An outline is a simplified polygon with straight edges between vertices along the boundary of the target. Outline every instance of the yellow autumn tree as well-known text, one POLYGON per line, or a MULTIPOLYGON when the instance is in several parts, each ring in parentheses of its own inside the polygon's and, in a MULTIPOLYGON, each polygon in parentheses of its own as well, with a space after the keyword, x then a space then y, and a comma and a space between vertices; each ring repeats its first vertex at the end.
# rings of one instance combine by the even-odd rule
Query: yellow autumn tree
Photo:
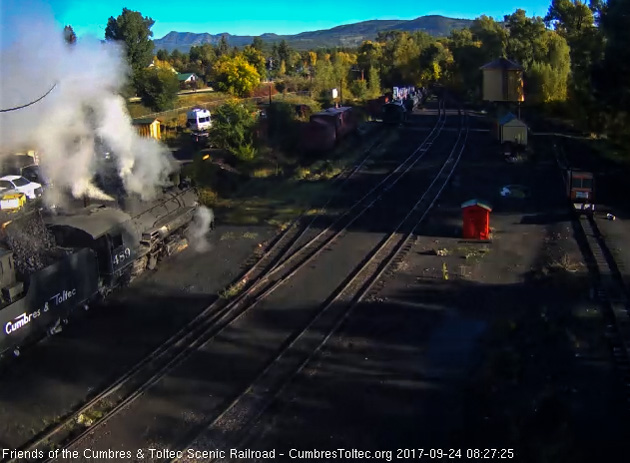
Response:
POLYGON ((308 53, 309 61, 309 65, 314 67, 317 63, 317 53, 313 51, 309 51, 308 53))
POLYGON ((260 83, 260 75, 254 66, 251 65, 243 56, 239 55, 232 57, 223 54, 216 62, 213 68, 214 79, 219 90, 224 91, 237 96, 246 96, 252 92, 260 83))

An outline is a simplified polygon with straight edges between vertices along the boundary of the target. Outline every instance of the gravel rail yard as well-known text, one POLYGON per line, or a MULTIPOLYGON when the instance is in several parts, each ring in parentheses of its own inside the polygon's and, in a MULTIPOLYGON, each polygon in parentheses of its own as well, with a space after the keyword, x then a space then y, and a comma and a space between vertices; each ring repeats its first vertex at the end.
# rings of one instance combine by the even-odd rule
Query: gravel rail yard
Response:
MULTIPOLYGON (((21 450, 33 450, 43 447, 57 446, 74 439, 78 439, 85 429, 104 417, 110 416, 134 400, 169 370, 182 361, 213 332, 231 321, 235 305, 239 304, 246 293, 256 288, 268 278, 268 274, 273 268, 277 268, 277 261, 287 254, 304 233, 309 230, 313 222, 305 217, 300 217, 276 237, 265 251, 259 253, 255 262, 239 279, 232 287, 226 289, 223 293, 228 293, 236 288, 246 290, 228 303, 227 299, 235 295, 224 294, 208 306, 177 333, 164 342, 154 351, 119 378, 80 407, 21 447, 21 450), (307 225, 299 225, 303 220, 307 225)), ((354 166, 349 167, 332 182, 331 189, 340 188, 360 170, 373 154, 373 148, 381 142, 377 140, 367 149, 363 158, 354 166)))
MULTIPOLYGON (((482 449, 501 449, 513 461, 538 463, 545 458, 558 462, 614 460, 628 451, 625 379, 621 369, 613 367, 605 333, 606 319, 589 296, 590 278, 585 271, 589 265, 569 211, 554 159, 543 159, 534 164, 507 165, 485 135, 473 135, 462 164, 459 181, 453 183, 419 232, 411 252, 396 268, 395 278, 387 278, 378 294, 363 302, 287 387, 249 427, 248 435, 228 448, 276 453, 276 461, 313 458, 313 451, 347 451, 347 460, 359 459, 349 449, 381 453, 381 460, 414 458, 421 449, 452 449, 457 460, 478 461, 482 449), (471 243, 457 238, 461 228, 459 204, 472 197, 484 197, 494 203, 492 243, 471 243), (501 198, 501 185, 517 183, 530 187, 533 195, 528 199, 501 198)), ((245 454, 229 461, 265 461, 245 454)))
MULTIPOLYGON (((247 313, 245 317, 241 318, 218 336, 214 338, 212 342, 202 348, 196 353, 181 367, 176 369, 170 375, 149 391, 145 395, 142 400, 137 402, 130 410, 120 414, 107 424, 100 430, 94 433, 95 440, 90 439, 90 443, 83 443, 91 448, 99 447, 106 444, 107 440, 113 441, 118 439, 112 435, 106 437, 102 435, 111 432, 116 433, 117 426, 118 422, 126 422, 133 425, 128 418, 128 413, 132 413, 134 417, 133 423, 139 424, 145 414, 141 409, 147 409, 146 413, 151 413, 154 418, 155 427, 147 430, 151 432, 140 433, 139 438, 146 442, 155 442, 149 438, 151 434, 157 437, 163 433, 168 435, 167 430, 175 433, 182 430, 188 423, 194 428, 195 421, 199 420, 203 422, 203 417, 195 419, 195 413, 202 415, 207 402, 214 402, 210 399, 204 398, 203 402, 199 402, 197 407, 191 410, 188 404, 189 400, 180 394, 176 401, 179 403, 168 404, 162 403, 168 407, 162 411, 172 413, 175 409, 179 409, 178 414, 182 414, 187 415, 187 419, 176 429, 168 425, 166 420, 160 419, 156 421, 156 410, 154 406, 148 406, 152 401, 163 394, 164 389, 169 389, 174 386, 181 388, 176 384, 184 377, 190 376, 192 367, 195 370, 199 370, 192 366, 199 363, 199 357, 205 359, 206 366, 203 372, 199 371, 201 377, 206 376, 206 381, 211 378, 207 378, 207 374, 216 371, 225 371, 221 378, 215 377, 216 386, 220 386, 220 382, 226 382, 230 380, 229 375, 235 373, 240 376, 246 376, 242 370, 249 364, 248 370, 255 366, 255 364, 261 360, 256 361, 256 357, 264 357, 263 345, 268 344, 272 344, 286 337, 290 332, 286 334, 280 333, 285 329, 282 325, 290 326, 293 325, 304 325, 308 320, 308 311, 302 310, 295 310, 288 313, 272 327, 267 327, 268 323, 261 325, 261 321, 273 314, 271 310, 265 306, 268 300, 264 300, 254 311, 247 313), (223 362, 235 354, 244 361, 235 363, 239 364, 240 372, 236 371, 231 374, 225 367, 217 364, 223 362), (246 360, 239 355, 243 352, 249 352, 251 347, 255 347, 255 355, 248 355, 246 360), (245 338, 241 338, 241 342, 235 342, 235 339, 228 339, 236 335, 247 335, 246 331, 250 331, 250 335, 245 338), (211 346, 214 355, 204 355, 205 351, 208 346, 211 346), (269 332, 265 333, 257 332, 261 328, 267 328, 269 332), (260 346, 252 346, 252 342, 256 340, 259 340, 260 346), (250 326, 249 330, 244 330, 247 325, 243 320, 248 321, 250 326), (140 407, 139 402, 146 402, 145 406, 140 407), (214 368, 206 362, 211 362, 215 364, 214 368), (251 327, 256 327, 258 324, 258 330, 252 330, 251 327), (189 408, 189 413, 185 413, 186 408, 189 408), (183 402, 186 402, 186 406, 182 408, 183 402), (152 400, 146 399, 150 395, 152 400), (242 352, 235 352, 234 349, 236 349, 242 352), (272 330, 278 332, 273 334, 272 330), (115 420, 117 423, 112 425, 115 420)), ((194 386, 196 384, 202 385, 202 377, 196 381, 188 380, 191 394, 184 394, 192 399, 198 392, 194 386)), ((127 438, 120 442, 123 446, 134 445, 129 442, 132 435, 138 435, 134 432, 125 432, 127 438)), ((320 261, 318 258, 317 267, 324 268, 328 267, 325 262, 320 266, 320 261)), ((322 296, 317 296, 317 302, 321 302, 322 296)), ((359 255, 365 255, 364 251, 359 255)), ((232 378, 233 381, 239 378, 232 378)), ((302 297, 302 302, 306 298, 302 297)), ((214 401, 219 400, 219 396, 214 401)), ((349 251, 344 250, 345 254, 349 251)))

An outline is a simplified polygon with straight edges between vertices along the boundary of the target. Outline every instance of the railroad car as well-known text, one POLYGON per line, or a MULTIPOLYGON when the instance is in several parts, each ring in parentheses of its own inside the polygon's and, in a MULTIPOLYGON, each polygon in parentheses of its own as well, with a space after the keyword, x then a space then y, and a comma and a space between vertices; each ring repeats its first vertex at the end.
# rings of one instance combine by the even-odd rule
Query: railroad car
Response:
POLYGON ((20 352, 20 347, 47 333, 52 334, 59 331, 62 321, 67 320, 71 311, 96 296, 99 290, 99 279, 96 253, 88 249, 65 249, 54 245, 48 236, 39 210, 31 210, 4 222, 0 234, 2 241, 0 248, 0 325, 2 329, 0 333, 0 358, 11 352, 16 357, 20 352))
POLYGON ((594 200, 595 200, 594 193, 595 189, 593 172, 584 171, 573 169, 567 169, 566 174, 567 195, 577 211, 594 211, 595 207, 594 200))
POLYGON ((356 130, 358 125, 358 122, 356 116, 352 107, 341 107, 337 108, 329 108, 323 111, 311 115, 310 121, 322 121, 334 127, 336 139, 340 140, 356 130))
POLYGON ((391 124, 397 124, 405 122, 407 117, 407 111, 401 101, 395 101, 390 103, 383 105, 382 110, 382 118, 384 123, 391 124))
POLYGON ((340 141, 358 129, 358 120, 352 107, 341 107, 339 108, 331 108, 311 115, 308 123, 304 125, 301 131, 301 147, 306 151, 318 152, 327 151, 331 149, 340 141))
POLYGON ((151 202, 134 201, 128 198, 123 208, 97 205, 59 212, 44 218, 39 210, 5 223, 0 248, 0 281, 1 285, 0 320, 2 331, 0 338, 0 358, 8 354, 19 355, 20 348, 38 337, 58 332, 74 311, 105 297, 115 289, 128 283, 147 269, 154 269, 160 260, 181 250, 188 245, 185 234, 198 208, 198 197, 195 189, 183 185, 165 190, 159 199, 151 202))
POLYGON ((312 120, 301 127, 300 141, 301 149, 308 152, 323 152, 328 151, 334 148, 336 141, 336 135, 334 127, 324 121, 318 120, 312 120))

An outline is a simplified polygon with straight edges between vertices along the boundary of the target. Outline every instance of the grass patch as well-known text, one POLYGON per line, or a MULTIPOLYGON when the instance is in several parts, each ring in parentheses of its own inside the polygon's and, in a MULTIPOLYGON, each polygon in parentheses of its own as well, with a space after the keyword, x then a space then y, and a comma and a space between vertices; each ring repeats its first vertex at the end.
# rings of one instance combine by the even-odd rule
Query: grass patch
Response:
POLYGON ((95 410, 80 414, 77 418, 77 423, 89 427, 93 425, 93 424, 104 416, 103 412, 99 410, 95 410))
POLYGON ((246 232, 243 234, 243 238, 250 239, 254 239, 258 237, 258 233, 252 232, 246 232))
POLYGON ((232 232, 227 232, 221 235, 220 241, 223 241, 233 239, 235 238, 235 234, 232 232))
POLYGON ((582 263, 574 261, 568 254, 563 254, 559 259, 551 261, 547 266, 551 272, 562 272, 575 273, 581 270, 583 267, 582 263))
POLYGON ((266 178, 276 176, 278 172, 276 168, 274 167, 264 167, 262 168, 258 168, 252 171, 250 175, 250 177, 257 178, 266 178))
POLYGON ((219 198, 217 193, 209 188, 199 188, 198 191, 199 198, 199 202, 205 206, 212 207, 217 206, 219 198))
POLYGON ((230 299, 238 295, 242 291, 246 284, 248 280, 244 279, 238 282, 219 292, 219 297, 223 299, 230 299))
POLYGON ((464 247, 459 247, 455 249, 455 253, 464 259, 469 260, 480 259, 484 257, 491 249, 487 247, 483 247, 479 248, 474 246, 462 246, 464 247))

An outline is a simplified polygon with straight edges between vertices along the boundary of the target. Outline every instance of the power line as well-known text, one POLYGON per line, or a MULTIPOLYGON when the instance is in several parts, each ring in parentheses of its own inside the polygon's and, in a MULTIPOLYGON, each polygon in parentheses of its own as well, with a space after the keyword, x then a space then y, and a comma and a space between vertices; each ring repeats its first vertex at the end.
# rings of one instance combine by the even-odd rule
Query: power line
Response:
POLYGON ((54 84, 44 95, 37 99, 27 104, 12 108, 4 109, 0 109, 0 113, 8 112, 18 110, 32 105, 40 101, 48 95, 56 87, 57 83, 54 83, 54 84))

